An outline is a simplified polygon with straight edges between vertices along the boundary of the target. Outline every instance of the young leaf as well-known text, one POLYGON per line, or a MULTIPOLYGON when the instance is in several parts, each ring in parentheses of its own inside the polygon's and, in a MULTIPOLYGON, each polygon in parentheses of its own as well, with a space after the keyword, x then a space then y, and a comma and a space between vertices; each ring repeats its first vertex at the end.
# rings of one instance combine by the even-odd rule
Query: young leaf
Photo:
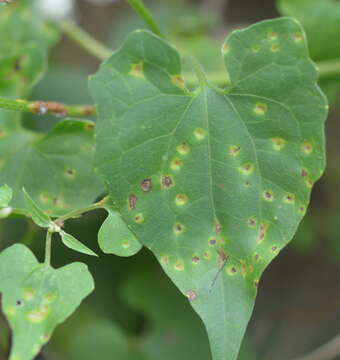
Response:
POLYGON ((62 241, 64 245, 71 249, 85 254, 94 256, 98 256, 98 255, 74 237, 71 235, 63 231, 60 231, 59 233, 61 237, 62 241))
POLYGON ((7 207, 9 204, 12 198, 12 190, 10 187, 5 184, 6 185, 1 186, 0 189, 0 208, 7 207))
POLYGON ((222 51, 231 84, 226 90, 217 89, 202 79, 200 87, 190 94, 183 86, 179 54, 165 42, 149 32, 139 31, 131 34, 120 49, 102 66, 99 72, 90 82, 90 88, 98 106, 99 120, 97 128, 97 165, 123 218, 141 243, 153 251, 167 273, 191 303, 207 327, 214 360, 235 360, 253 307, 259 279, 264 269, 291 239, 307 208, 313 183, 320 177, 324 169, 324 123, 328 108, 325 98, 316 85, 317 71, 308 56, 303 30, 295 19, 284 18, 260 23, 243 30, 233 32, 223 46, 222 51))
POLYGON ((114 254, 120 256, 131 256, 136 254, 142 247, 141 243, 140 243, 121 217, 117 212, 110 208, 107 208, 108 216, 102 225, 99 231, 98 236, 98 240, 101 250, 105 253, 110 254, 114 254))
POLYGON ((49 340, 55 327, 73 313, 85 297, 92 292, 94 286, 92 277, 84 263, 73 263, 58 269, 39 263, 28 248, 20 244, 15 244, 0 253, 0 291, 2 295, 2 305, 3 311, 7 318, 13 333, 13 340, 10 359, 31 360, 39 353, 41 347, 49 340))
POLYGON ((27 208, 32 218, 32 219, 38 226, 48 228, 52 223, 52 221, 50 217, 42 211, 29 195, 23 187, 23 192, 26 205, 27 208))

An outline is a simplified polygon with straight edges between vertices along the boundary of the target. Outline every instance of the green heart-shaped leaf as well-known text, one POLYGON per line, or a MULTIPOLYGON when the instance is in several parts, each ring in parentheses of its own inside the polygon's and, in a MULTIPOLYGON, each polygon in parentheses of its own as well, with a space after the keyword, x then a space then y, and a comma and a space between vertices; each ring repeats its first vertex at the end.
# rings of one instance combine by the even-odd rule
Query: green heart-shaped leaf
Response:
POLYGON ((188 92, 183 86, 179 54, 164 41, 146 31, 138 31, 131 34, 120 49, 102 66, 99 72, 90 82, 90 88, 98 106, 99 122, 97 129, 97 166, 107 183, 115 204, 139 241, 154 252, 166 272, 187 297, 206 325, 210 340, 214 360, 235 360, 253 307, 259 279, 266 266, 291 239, 307 208, 313 183, 320 177, 324 169, 324 123, 328 108, 325 98, 316 85, 317 71, 309 58, 303 30, 296 20, 283 18, 257 24, 246 29, 233 32, 223 46, 222 51, 231 84, 224 90, 213 87, 201 76, 201 86, 193 92, 188 92))
POLYGON ((92 277, 84 263, 73 263, 58 269, 39 263, 28 248, 20 244, 16 244, 0 252, 0 292, 2 296, 2 307, 13 332, 13 342, 11 351, 10 360, 31 360, 37 355, 43 345, 49 340, 55 327, 73 313, 85 297, 92 292, 94 285, 92 277))

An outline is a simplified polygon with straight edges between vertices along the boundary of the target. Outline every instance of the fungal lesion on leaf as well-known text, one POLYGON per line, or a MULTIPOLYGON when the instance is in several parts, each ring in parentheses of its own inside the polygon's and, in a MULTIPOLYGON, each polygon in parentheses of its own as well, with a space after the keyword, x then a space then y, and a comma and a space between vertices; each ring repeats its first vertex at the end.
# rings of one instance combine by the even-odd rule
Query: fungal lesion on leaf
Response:
POLYGON ((188 144, 185 142, 182 143, 176 147, 177 152, 182 155, 186 155, 190 152, 190 148, 188 144))
POLYGON ((289 192, 285 193, 283 199, 285 203, 290 204, 294 204, 295 202, 295 194, 291 193, 287 193, 289 192))
POLYGON ((141 183, 141 188, 143 192, 149 192, 152 188, 152 180, 151 178, 148 178, 144 179, 141 183))
POLYGON ((268 223, 262 222, 261 224, 260 222, 258 234, 256 239, 256 243, 259 244, 263 242, 264 241, 267 234, 268 227, 269 227, 268 223))
POLYGON ((131 66, 130 75, 141 78, 144 78, 144 66, 143 62, 138 62, 140 63, 134 64, 131 66))
POLYGON ((173 227, 173 231, 175 235, 179 235, 183 233, 185 230, 185 228, 183 224, 179 223, 175 223, 173 227))
POLYGON ((144 217, 142 213, 140 213, 134 216, 134 222, 138 224, 140 224, 144 223, 144 217))
POLYGON ((177 194, 175 200, 177 206, 185 206, 183 205, 187 204, 188 200, 188 196, 185 194, 177 194))
POLYGON ((183 260, 177 260, 175 264, 174 265, 174 269, 178 271, 183 271, 185 267, 184 264, 183 260))
POLYGON ((308 142, 304 142, 302 145, 302 150, 306 155, 310 155, 313 151, 313 147, 312 143, 308 142))
POLYGON ((76 170, 71 168, 66 168, 64 171, 65 178, 66 177, 70 179, 74 179, 76 175, 76 170))
POLYGON ((169 175, 163 175, 161 179, 161 184, 163 189, 168 189, 172 187, 173 185, 174 187, 174 181, 173 176, 169 175))
POLYGON ((185 83, 184 78, 180 75, 173 75, 172 74, 171 79, 174 85, 182 89, 185 89, 185 83))
POLYGON ((272 141, 274 150, 278 151, 282 150, 285 146, 286 144, 286 140, 280 137, 274 137, 276 138, 272 138, 272 141))
POLYGON ((233 145, 229 147, 229 155, 235 157, 238 155, 239 155, 241 148, 239 145, 233 145))
POLYGON ((243 164, 239 169, 239 171, 243 174, 247 176, 251 174, 252 173, 254 169, 254 165, 251 163, 250 162, 243 164))
POLYGON ((254 110, 255 114, 258 115, 262 116, 265 115, 268 110, 268 106, 264 103, 257 102, 255 105, 254 110))
POLYGON ((196 265, 197 264, 200 262, 200 257, 197 255, 193 255, 192 258, 192 263, 196 265))
POLYGON ((304 39, 304 37, 302 33, 300 32, 296 32, 292 34, 292 39, 293 37, 294 42, 299 43, 301 43, 304 39))
POLYGON ((130 194, 128 198, 128 207, 130 210, 134 210, 136 207, 136 206, 138 199, 136 195, 132 194, 130 194))
POLYGON ((170 165, 171 169, 176 171, 180 170, 183 164, 182 160, 178 158, 176 158, 172 160, 170 165))
POLYGON ((274 199, 274 195, 273 191, 269 190, 265 190, 262 195, 263 199, 269 202, 272 202, 274 199))
POLYGON ((206 136, 206 130, 205 130, 201 128, 196 128, 194 131, 194 135, 196 139, 200 141, 204 139, 206 136))

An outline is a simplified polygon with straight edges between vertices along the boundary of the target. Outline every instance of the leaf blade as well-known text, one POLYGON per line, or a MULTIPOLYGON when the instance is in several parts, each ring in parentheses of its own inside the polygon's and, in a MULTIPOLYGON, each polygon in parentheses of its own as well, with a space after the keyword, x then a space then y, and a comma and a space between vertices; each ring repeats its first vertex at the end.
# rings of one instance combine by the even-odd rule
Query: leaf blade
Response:
POLYGON ((241 341, 251 314, 261 274, 268 264, 291 239, 306 210, 312 186, 322 174, 324 167, 324 123, 327 113, 327 102, 317 86, 317 73, 309 58, 301 26, 293 19, 285 18, 260 23, 232 34, 222 48, 231 84, 225 91, 208 85, 189 93, 179 86, 175 91, 172 86, 180 77, 179 57, 175 50, 149 32, 134 32, 90 82, 90 88, 99 110, 96 157, 98 169, 108 184, 112 198, 123 218, 137 236, 140 242, 154 253, 166 272, 188 299, 203 320, 208 330, 214 360, 236 359, 241 341))

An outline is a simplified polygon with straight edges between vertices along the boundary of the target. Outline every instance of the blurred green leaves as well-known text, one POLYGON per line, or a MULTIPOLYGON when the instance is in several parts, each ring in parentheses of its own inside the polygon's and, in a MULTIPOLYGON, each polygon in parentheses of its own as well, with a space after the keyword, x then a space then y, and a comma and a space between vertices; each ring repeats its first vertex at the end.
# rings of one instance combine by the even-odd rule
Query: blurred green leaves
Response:
POLYGON ((39 352, 41 347, 49 340, 55 327, 73 313, 80 303, 94 288, 93 280, 84 263, 73 263, 56 270, 47 265, 38 263, 31 251, 23 245, 17 244, 4 250, 0 255, 0 291, 2 295, 2 307, 13 332, 13 343, 11 351, 10 360, 32 360, 39 352))

